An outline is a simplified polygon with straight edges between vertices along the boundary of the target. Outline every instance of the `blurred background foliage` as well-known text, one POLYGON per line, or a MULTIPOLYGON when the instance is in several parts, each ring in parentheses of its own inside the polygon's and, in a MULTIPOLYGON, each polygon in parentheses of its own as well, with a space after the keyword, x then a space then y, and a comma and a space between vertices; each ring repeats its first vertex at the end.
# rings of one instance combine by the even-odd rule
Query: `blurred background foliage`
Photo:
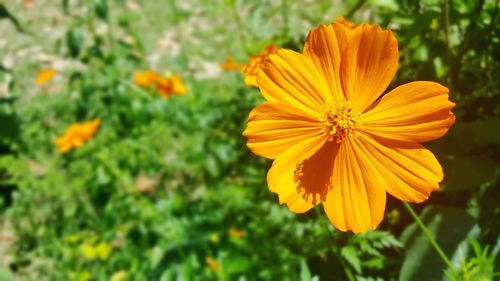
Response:
POLYGON ((499 277, 500 191, 499 167, 500 157, 500 32, 498 0, 439 0, 251 1, 162 0, 158 1, 106 0, 27 0, 23 1, 0 1, 0 222, 0 280, 351 280, 492 280, 499 277), (457 123, 443 139, 427 144, 442 162, 446 174, 441 191, 433 194, 428 202, 415 206, 427 226, 455 265, 456 271, 448 270, 399 202, 389 197, 384 221, 378 230, 359 235, 337 232, 318 208, 300 216, 289 212, 267 189, 265 179, 270 162, 250 154, 241 135, 250 109, 263 101, 257 89, 244 86, 240 73, 222 72, 218 65, 229 56, 244 64, 250 55, 258 53, 270 42, 299 51, 309 28, 332 21, 339 15, 357 23, 370 22, 392 29, 399 41, 400 67, 391 87, 413 80, 434 80, 450 88, 452 100, 456 102, 457 123), (145 69, 181 75, 188 88, 187 95, 166 99, 133 84, 133 72, 145 69), (71 123, 87 121, 99 117, 103 123, 93 139, 79 148, 61 156, 53 142, 71 123), (45 85, 37 85, 34 80, 41 69, 56 69, 57 75, 45 85))

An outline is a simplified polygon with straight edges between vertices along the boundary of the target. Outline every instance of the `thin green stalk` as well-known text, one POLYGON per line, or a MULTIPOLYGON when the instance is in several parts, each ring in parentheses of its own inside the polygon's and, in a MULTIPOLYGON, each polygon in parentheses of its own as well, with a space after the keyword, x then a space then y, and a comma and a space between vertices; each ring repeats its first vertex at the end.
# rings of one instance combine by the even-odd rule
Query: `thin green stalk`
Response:
POLYGON ((436 251, 449 268, 454 274, 457 274, 455 268, 444 252, 441 248, 428 229, 413 209, 409 203, 405 202, 403 202, 404 205, 407 210, 414 219, 424 234, 430 242, 436 251))
POLYGON ((286 0, 282 0, 282 8, 283 26, 283 35, 282 33, 283 38, 281 38, 287 40, 289 37, 289 8, 288 1, 286 0))

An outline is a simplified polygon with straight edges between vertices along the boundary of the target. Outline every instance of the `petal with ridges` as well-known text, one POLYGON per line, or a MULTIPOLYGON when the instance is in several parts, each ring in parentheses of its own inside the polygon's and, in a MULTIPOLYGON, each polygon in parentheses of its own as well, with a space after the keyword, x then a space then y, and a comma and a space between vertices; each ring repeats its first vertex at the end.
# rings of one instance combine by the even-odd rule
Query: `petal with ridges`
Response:
POLYGON ((399 86, 384 96, 369 110, 363 115, 363 130, 378 135, 382 137, 404 141, 419 142, 430 141, 442 137, 455 122, 455 118, 451 111, 455 104, 449 101, 448 89, 438 83, 426 81, 417 81, 399 86))
POLYGON ((313 115, 320 111, 324 103, 325 99, 324 95, 329 92, 326 83, 318 70, 309 58, 299 53, 289 50, 281 49, 276 53, 270 55, 266 64, 262 66, 257 76, 257 83, 265 99, 270 102, 279 102, 289 104, 313 115))
POLYGON ((248 121, 246 130, 242 134, 248 138, 247 145, 251 151, 258 155, 268 158, 274 159, 289 148, 307 139, 316 137, 322 134, 321 130, 322 128, 317 119, 287 104, 279 103, 264 103, 251 111, 248 121))
POLYGON ((310 31, 306 40, 303 51, 304 55, 310 58, 311 60, 321 72, 327 83, 331 94, 327 98, 333 102, 338 101, 345 100, 342 90, 340 79, 340 65, 342 48, 348 43, 340 40, 349 40, 345 34, 344 29, 346 29, 343 25, 337 24, 334 28, 334 24, 330 25, 322 25, 310 31))
POLYGON ((303 192, 298 188, 298 184, 296 180, 296 173, 297 169, 301 163, 315 154, 319 150, 321 149, 326 141, 325 136, 319 136, 321 137, 310 138, 292 147, 287 150, 277 158, 274 161, 267 175, 267 180, 270 191, 278 194, 280 204, 286 203, 291 211, 299 213, 305 212, 320 202, 315 202, 311 196, 304 200, 303 192))
POLYGON ((340 77, 344 94, 356 107, 359 111, 363 111, 373 103, 385 90, 393 78, 398 66, 398 48, 397 41, 390 30, 383 30, 377 25, 362 25, 354 30, 353 34, 341 56, 340 77))
POLYGON ((335 227, 343 231, 352 231, 355 233, 363 233, 370 229, 375 229, 382 220, 384 215, 386 196, 386 184, 385 180, 378 172, 375 160, 371 155, 365 154, 360 147, 362 145, 355 139, 350 138, 342 142, 334 164, 333 179, 333 186, 328 194, 324 203, 324 208, 328 217, 335 227))
POLYGON ((363 144, 362 148, 366 154, 370 154, 378 166, 378 170, 387 183, 387 192, 400 200, 414 203, 425 201, 429 196, 431 192, 439 189, 439 183, 443 178, 443 171, 438 161, 430 151, 418 143, 403 142, 399 141, 385 139, 360 133, 358 136, 359 142, 363 144))

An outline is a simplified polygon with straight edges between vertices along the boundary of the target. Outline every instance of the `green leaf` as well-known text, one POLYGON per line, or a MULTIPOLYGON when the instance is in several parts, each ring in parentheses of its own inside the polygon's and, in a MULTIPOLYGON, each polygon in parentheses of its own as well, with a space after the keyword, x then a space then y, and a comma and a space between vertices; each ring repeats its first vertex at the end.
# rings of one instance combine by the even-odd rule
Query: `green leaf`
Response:
POLYGON ((107 0, 94 0, 93 2, 95 14, 97 15, 97 17, 104 21, 107 21, 108 19, 108 7, 107 0))
MULTIPOLYGON (((401 268, 399 280, 403 281, 410 280, 441 280, 447 267, 418 226, 414 223, 404 230, 400 240, 404 243, 405 255, 406 257, 401 268)), ((429 206, 425 208, 420 217, 431 233, 448 257, 452 257, 457 250, 460 243, 465 239, 472 230, 474 226, 474 222, 472 218, 468 216, 465 210, 459 208, 440 206, 429 206)))
POLYGON ((300 264, 300 280, 303 281, 311 281, 312 277, 311 278, 311 273, 308 266, 306 261, 305 259, 301 259, 300 264))
POLYGON ((9 11, 5 5, 5 4, 0 3, 0 19, 5 18, 5 19, 9 19, 15 26, 16 28, 19 32, 23 32, 25 31, 17 17, 11 12, 9 11))
POLYGON ((361 261, 359 257, 358 258, 358 253, 354 247, 350 246, 346 246, 341 249, 341 254, 344 259, 354 268, 357 273, 361 273, 361 261))
POLYGON ((74 29, 69 30, 66 35, 66 42, 69 53, 71 57, 76 58, 78 57, 83 47, 84 42, 84 38, 83 34, 81 30, 77 28, 72 28, 74 29))

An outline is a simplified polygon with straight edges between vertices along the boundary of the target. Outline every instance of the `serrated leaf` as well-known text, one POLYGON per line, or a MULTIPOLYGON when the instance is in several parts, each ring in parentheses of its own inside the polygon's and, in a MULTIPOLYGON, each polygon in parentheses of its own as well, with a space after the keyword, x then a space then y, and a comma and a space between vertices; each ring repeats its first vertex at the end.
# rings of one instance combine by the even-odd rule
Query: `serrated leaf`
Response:
POLYGON ((358 253, 354 247, 350 246, 346 246, 341 249, 341 256, 354 268, 357 273, 361 273, 361 261, 359 257, 358 258, 358 253))

